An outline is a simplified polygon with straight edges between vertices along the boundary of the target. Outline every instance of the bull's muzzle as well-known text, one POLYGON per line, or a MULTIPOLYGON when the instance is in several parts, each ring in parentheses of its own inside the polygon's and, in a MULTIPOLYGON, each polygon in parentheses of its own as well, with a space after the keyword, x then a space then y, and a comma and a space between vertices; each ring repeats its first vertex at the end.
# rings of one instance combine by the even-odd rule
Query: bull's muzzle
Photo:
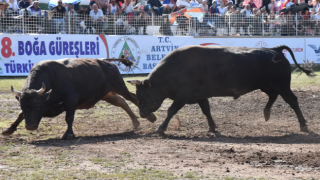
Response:
POLYGON ((37 130, 38 129, 38 125, 27 125, 24 127, 28 130, 37 130))

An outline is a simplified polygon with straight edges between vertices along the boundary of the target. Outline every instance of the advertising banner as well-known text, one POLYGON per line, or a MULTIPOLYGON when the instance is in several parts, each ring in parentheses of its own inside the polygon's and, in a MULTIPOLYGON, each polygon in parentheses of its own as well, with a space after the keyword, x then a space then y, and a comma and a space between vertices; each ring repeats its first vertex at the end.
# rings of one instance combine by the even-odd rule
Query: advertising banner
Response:
MULTIPOLYGON (((116 36, 94 35, 69 35, 51 34, 49 35, 4 35, 0 37, 0 76, 27 76, 34 63, 45 60, 56 60, 66 58, 118 58, 122 55, 125 55, 127 59, 131 60, 134 64, 130 72, 126 72, 124 66, 120 64, 119 69, 122 74, 133 74, 150 73, 157 64, 161 60, 169 53, 175 49, 189 45, 216 46, 247 47, 245 48, 260 48, 264 47, 269 48, 281 45, 286 45, 291 48, 298 63, 303 63, 303 59, 315 60, 316 64, 320 62, 320 43, 314 38, 205 38, 183 37, 171 36, 167 37, 145 36, 116 36)), ((290 62, 290 64, 294 64, 291 55, 284 49, 284 54, 290 62)))
POLYGON ((55 60, 65 58, 107 58, 109 55, 109 51, 106 39, 104 35, 62 35, 56 34, 58 35, 5 35, 0 37, 0 71, 0 75, 5 76, 27 76, 34 63, 44 60, 55 60))
POLYGON ((310 60, 314 60, 315 63, 320 63, 320 43, 319 38, 307 38, 305 39, 306 53, 306 60, 307 58, 310 62, 310 60))
MULTIPOLYGON (((257 48, 270 48, 275 47, 281 45, 286 45, 291 48, 298 63, 303 63, 303 59, 305 59, 305 47, 304 38, 251 38, 194 38, 193 41, 192 45, 214 46, 227 46, 236 47, 257 48)), ((283 51, 287 59, 289 60, 290 64, 294 64, 294 63, 290 54, 285 50, 283 51)))

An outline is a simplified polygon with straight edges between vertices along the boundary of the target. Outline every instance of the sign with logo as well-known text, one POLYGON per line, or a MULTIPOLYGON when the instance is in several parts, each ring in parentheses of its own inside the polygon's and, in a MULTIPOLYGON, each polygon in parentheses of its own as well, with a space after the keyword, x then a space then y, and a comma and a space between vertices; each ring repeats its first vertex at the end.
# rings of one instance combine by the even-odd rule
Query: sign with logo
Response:
MULTIPOLYGON (((141 51, 138 44, 133 38, 127 36, 121 37, 116 40, 112 47, 111 53, 111 57, 114 58, 119 58, 123 55, 124 55, 126 59, 127 59, 134 63, 133 64, 132 70, 134 71, 139 64, 139 63, 141 56, 141 51)), ((122 65, 118 67, 121 71, 125 71, 125 67, 127 66, 122 65)), ((115 64, 119 64, 117 63, 115 62, 115 64)))
POLYGON ((306 60, 307 58, 310 62, 310 60, 314 60, 315 63, 320 63, 320 45, 319 38, 307 38, 305 39, 306 49, 306 60))

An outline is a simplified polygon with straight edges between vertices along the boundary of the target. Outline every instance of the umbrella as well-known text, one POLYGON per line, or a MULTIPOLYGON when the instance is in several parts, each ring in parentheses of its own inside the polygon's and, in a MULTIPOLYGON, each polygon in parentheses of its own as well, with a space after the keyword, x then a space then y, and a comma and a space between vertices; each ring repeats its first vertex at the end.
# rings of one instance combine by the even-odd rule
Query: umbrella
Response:
MULTIPOLYGON (((253 0, 254 3, 258 9, 262 6, 262 0, 253 0)), ((243 5, 249 4, 249 1, 251 0, 245 0, 243 3, 243 5)))
MULTIPOLYGON (((62 0, 62 3, 66 3, 67 4, 72 3, 70 4, 75 4, 79 2, 81 2, 81 4, 89 5, 90 1, 91 0, 62 0)), ((48 6, 57 6, 58 2, 57 4, 58 0, 49 0, 48 4, 50 5, 48 6)))
POLYGON ((170 14, 169 16, 169 20, 171 25, 175 25, 177 24, 176 21, 176 17, 180 15, 184 15, 185 16, 189 19, 191 19, 191 17, 196 17, 201 23, 205 14, 205 10, 204 12, 203 8, 199 7, 197 8, 187 8, 181 9, 181 10, 170 14))

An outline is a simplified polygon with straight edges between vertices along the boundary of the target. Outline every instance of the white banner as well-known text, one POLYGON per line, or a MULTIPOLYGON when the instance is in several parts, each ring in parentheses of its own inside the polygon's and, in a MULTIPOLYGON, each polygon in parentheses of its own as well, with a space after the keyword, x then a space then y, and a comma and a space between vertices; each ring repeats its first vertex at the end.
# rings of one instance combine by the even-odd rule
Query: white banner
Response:
POLYGON ((305 38, 306 55, 306 57, 305 58, 309 60, 314 60, 315 63, 320 63, 320 43, 319 38, 305 38))
MULTIPOLYGON (((194 38, 193 40, 193 44, 195 45, 212 46, 227 46, 236 47, 257 48, 270 48, 281 45, 286 45, 291 48, 298 63, 303 63, 303 59, 305 59, 305 47, 304 38, 194 38)), ((288 60, 289 60, 290 64, 294 64, 294 63, 290 54, 285 49, 284 51, 285 55, 288 60)))
MULTIPOLYGON (((4 35, 0 37, 0 76, 27 76, 33 64, 43 60, 56 60, 64 58, 118 58, 122 55, 124 55, 135 64, 131 72, 124 72, 124 66, 119 67, 121 73, 126 74, 128 73, 133 74, 150 73, 159 61, 165 57, 171 51, 178 48, 189 45, 216 46, 216 45, 237 47, 258 48, 265 47, 269 48, 281 45, 287 45, 293 50, 295 57, 298 63, 303 63, 303 59, 315 60, 316 64, 320 62, 320 44, 316 38, 207 38, 177 37, 173 36, 167 37, 143 36, 115 36, 93 35, 67 35, 52 34, 48 35, 4 35)), ((289 53, 284 51, 285 54, 291 64, 294 64, 289 53)))

